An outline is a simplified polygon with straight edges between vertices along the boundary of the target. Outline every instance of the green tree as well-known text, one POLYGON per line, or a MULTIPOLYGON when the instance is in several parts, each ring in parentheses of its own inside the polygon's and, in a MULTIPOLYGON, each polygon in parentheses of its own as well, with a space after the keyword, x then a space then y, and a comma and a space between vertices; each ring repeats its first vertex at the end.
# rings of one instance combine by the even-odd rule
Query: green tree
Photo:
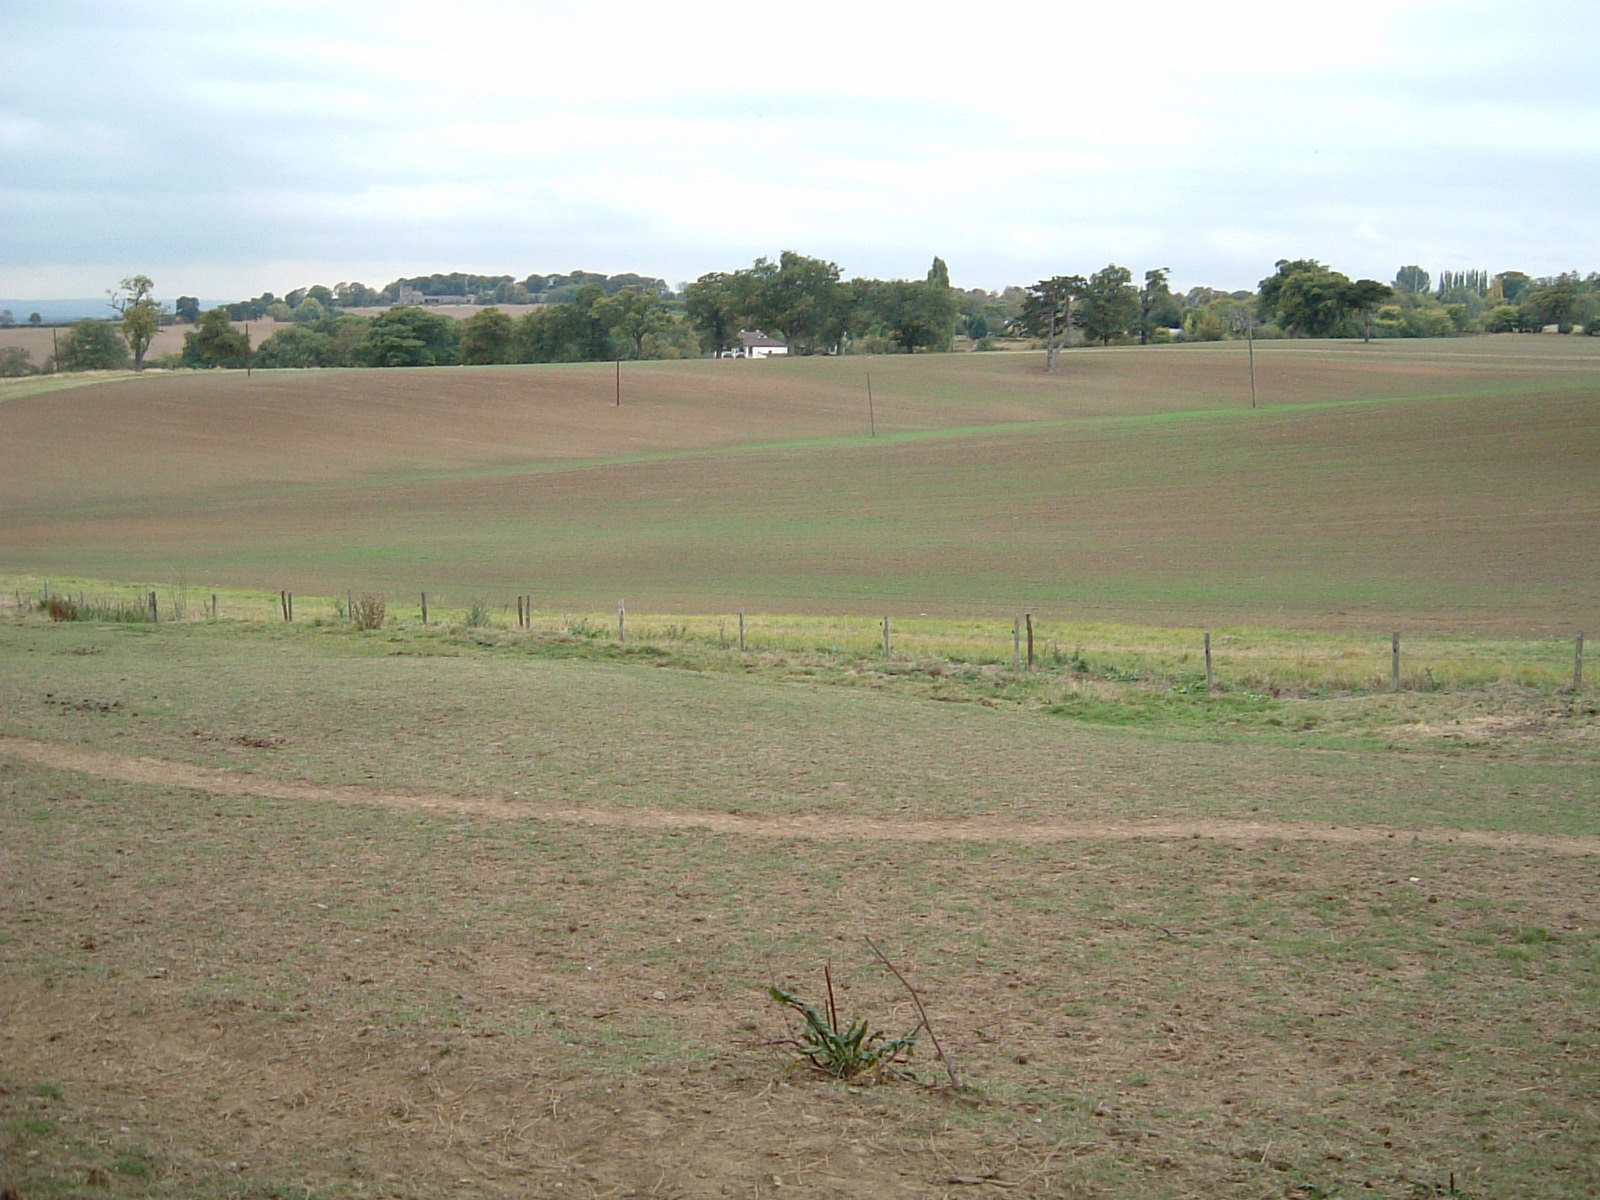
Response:
POLYGON ((851 315, 850 292, 840 283, 840 269, 836 264, 784 250, 776 264, 759 258, 750 270, 754 285, 752 295, 753 316, 766 332, 783 334, 791 354, 807 355, 832 349, 843 341, 851 315))
POLYGON ((1139 291, 1139 309, 1138 328, 1141 345, 1148 344, 1150 337, 1157 329, 1170 328, 1179 324, 1181 319, 1180 307, 1168 284, 1169 268, 1160 268, 1145 271, 1144 285, 1139 291))
POLYGON ((1484 322, 1485 331, 1491 333, 1513 332, 1518 329, 1521 315, 1518 306, 1513 304, 1501 304, 1493 307, 1486 316, 1484 322))
POLYGON ((930 336, 924 344, 929 350, 946 351, 952 349, 958 312, 958 298, 951 286, 947 264, 941 257, 935 256, 925 278, 922 297, 923 317, 930 336))
POLYGON ((314 368, 340 364, 333 351, 333 337, 306 325, 291 325, 277 331, 253 351, 252 360, 254 366, 263 369, 288 368, 314 368))
POLYGON ((733 346, 748 317, 751 288, 749 275, 713 272, 701 276, 684 288, 684 308, 687 318, 700 335, 702 344, 716 357, 733 346))
POLYGON ((1423 295, 1430 292, 1431 278, 1429 272, 1416 265, 1402 266, 1397 273, 1394 283, 1394 290, 1400 294, 1423 295))
POLYGON ((956 299, 949 286, 947 269, 941 259, 935 258, 927 277, 922 280, 856 281, 857 304, 859 321, 874 328, 905 353, 914 353, 917 349, 946 350, 951 346, 956 315, 956 299))
POLYGON ((514 323, 511 317, 496 307, 489 307, 475 313, 461 324, 461 362, 468 365, 502 364, 514 362, 514 323))
POLYGON ((199 320, 200 312, 200 304, 197 298, 190 296, 180 296, 174 303, 175 316, 179 322, 187 324, 195 324, 199 320))
POLYGON ((129 361, 128 349, 114 322, 89 319, 77 322, 68 333, 60 339, 57 350, 56 368, 61 371, 77 371, 119 369, 126 367, 129 361))
POLYGON ((1276 324, 1282 327, 1287 325, 1279 311, 1279 299, 1284 285, 1291 276, 1297 273, 1327 271, 1318 260, 1285 260, 1277 260, 1274 274, 1260 281, 1257 291, 1256 316, 1260 322, 1276 324))
POLYGON ((664 325, 645 336, 642 348, 642 356, 651 359, 690 359, 698 357, 702 352, 699 336, 694 328, 683 315, 670 312, 664 325))
POLYGON ((1027 289, 1017 321, 1018 326, 1028 334, 1046 339, 1046 371, 1055 372, 1059 353, 1068 344, 1074 321, 1074 307, 1087 290, 1088 281, 1079 275, 1054 277, 1039 282, 1027 289))
POLYGON ((25 376, 36 373, 27 350, 19 346, 0 347, 0 377, 11 378, 25 376))
POLYGON ((606 294, 602 283, 589 281, 579 285, 569 303, 559 306, 560 328, 564 341, 564 352, 561 361, 609 361, 615 357, 611 331, 602 306, 606 294))
POLYGON ((163 307, 153 296, 153 282, 145 275, 136 275, 122 280, 118 290, 109 293, 111 306, 119 315, 122 333, 133 358, 134 370, 142 370, 149 347, 160 327, 163 307))
POLYGON ((208 311, 200 316, 195 330, 186 334, 181 359, 184 366, 209 368, 222 367, 242 367, 246 365, 248 346, 246 334, 232 325, 226 310, 221 308, 208 311))
POLYGON ((1363 316, 1364 342, 1371 342, 1374 311, 1379 305, 1393 296, 1394 292, 1392 288, 1378 281, 1363 279, 1351 285, 1348 299, 1352 307, 1363 316))
POLYGON ((614 356, 612 337, 600 306, 606 295, 601 284, 590 282, 579 285, 573 292, 570 302, 542 304, 517 321, 514 333, 515 359, 520 362, 551 362, 606 361, 614 356))
POLYGON ((391 309, 373 320, 352 352, 358 365, 380 367, 453 365, 459 361, 459 334, 457 322, 445 316, 416 307, 404 306, 391 309))
POLYGON ((561 308, 565 305, 540 305, 517 319, 514 324, 513 339, 514 361, 522 363, 540 363, 561 361, 560 350, 563 343, 561 308))
POLYGON ((42 317, 39 312, 35 311, 29 314, 28 323, 32 326, 37 327, 42 324, 42 317))
POLYGON ((1261 281, 1256 306, 1257 318, 1273 323, 1288 333, 1317 337, 1337 336, 1345 331, 1345 324, 1352 312, 1362 307, 1363 300, 1378 284, 1365 280, 1360 290, 1343 274, 1332 270, 1315 260, 1279 260, 1275 274, 1261 281))
POLYGON ((362 283, 356 282, 342 282, 337 284, 333 290, 333 299, 332 306, 342 308, 377 307, 382 301, 381 293, 362 283))
POLYGON ((1522 271, 1506 271, 1496 276, 1492 286, 1498 288, 1500 297, 1506 304, 1518 304, 1524 294, 1534 286, 1534 280, 1522 271))
POLYGON ((1287 329, 1311 337, 1331 337, 1343 332, 1345 322, 1355 307, 1351 281, 1341 273, 1320 266, 1315 269, 1300 270, 1287 275, 1277 296, 1278 321, 1287 329))
POLYGON ((635 361, 643 356, 643 347, 646 337, 664 328, 668 319, 659 292, 639 285, 629 284, 619 291, 600 300, 596 306, 596 316, 607 328, 615 342, 627 348, 635 361))
POLYGON ((1525 323, 1541 328, 1548 325, 1555 325, 1560 333, 1569 333, 1574 323, 1574 313, 1578 307, 1578 288, 1580 281, 1577 273, 1571 272, 1552 278, 1539 280, 1536 288, 1524 294, 1520 306, 1524 314, 1525 323))
POLYGON ((1138 323, 1140 307, 1139 291, 1131 282, 1132 274, 1127 268, 1111 264, 1091 276, 1084 291, 1080 310, 1082 325, 1087 338, 1099 340, 1105 345, 1124 335, 1138 323))
POLYGON ((15 322, 14 316, 10 308, 0 309, 0 327, 11 327, 15 322))

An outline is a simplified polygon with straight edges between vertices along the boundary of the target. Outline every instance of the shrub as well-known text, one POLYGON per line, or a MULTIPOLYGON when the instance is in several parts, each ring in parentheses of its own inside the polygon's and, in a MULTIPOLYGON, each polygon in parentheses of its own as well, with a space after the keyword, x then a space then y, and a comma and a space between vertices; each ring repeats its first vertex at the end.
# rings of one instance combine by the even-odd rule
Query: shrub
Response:
POLYGON ((47 610, 51 620, 59 622, 64 621, 77 621, 79 617, 79 607, 76 601, 68 597, 57 594, 49 597, 47 604, 47 610))
POLYGON ((35 369, 27 350, 21 347, 12 346, 0 349, 0 377, 21 377, 35 374, 35 369))
POLYGON ((351 618, 357 630, 378 630, 384 625, 386 618, 386 602, 383 594, 363 593, 352 601, 351 618))

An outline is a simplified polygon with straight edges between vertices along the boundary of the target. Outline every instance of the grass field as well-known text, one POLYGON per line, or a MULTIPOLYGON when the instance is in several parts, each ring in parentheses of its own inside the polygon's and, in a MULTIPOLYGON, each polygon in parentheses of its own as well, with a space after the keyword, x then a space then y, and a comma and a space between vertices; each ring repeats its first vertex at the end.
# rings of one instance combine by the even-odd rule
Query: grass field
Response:
POLYGON ((928 1196, 992 1187, 1027 1196, 1446 1195, 1587 1197, 1600 1182, 1600 913, 1594 888, 1600 841, 1594 706, 1546 701, 1541 723, 1410 730, 1433 697, 1370 697, 1347 729, 1242 724, 1196 734, 1175 717, 1118 727, 1070 719, 1031 696, 889 672, 826 675, 777 655, 633 653, 586 638, 493 639, 464 630, 352 632, 335 627, 57 624, 16 617, 0 628, 0 800, 8 1003, 3 1082, 5 1166, 24 1196, 704 1195, 928 1196), (918 987, 961 1088, 923 1042, 917 1082, 851 1089, 797 1072, 771 982, 819 1000, 830 961, 846 1008, 898 1033, 916 1024, 908 996, 867 951, 870 935, 918 987))
POLYGON ((877 438, 866 436, 863 362, 625 365, 621 411, 612 368, 186 376, 0 395, 0 987, 0 1184, 18 1197, 980 1197, 1585 1198, 1600 1193, 1600 722, 1592 691, 1570 693, 1573 630, 1595 626, 1595 360, 1587 341, 1509 338, 1409 346, 1279 345, 1260 349, 1265 408, 1254 413, 1231 346, 1068 354, 1059 380, 1009 354, 871 361, 877 438), (830 966, 841 1010, 895 1036, 928 1019, 908 1078, 845 1085, 802 1070, 773 983, 820 1004, 830 966), (47 577, 55 595, 186 607, 186 621, 50 620, 36 607, 47 577), (387 625, 355 632, 334 602, 367 587, 391 592, 387 625), (1039 663, 1012 670, 1011 614, 1036 613, 1039 663), (1389 629, 1407 629, 1404 691, 1387 689, 1389 629), (1203 688, 1199 629, 1214 628, 1220 683, 1203 688), (506 603, 533 590, 535 628, 516 630, 506 603), (301 593, 295 624, 274 613, 280 587, 301 593), (429 627, 404 595, 437 588, 429 627), (882 613, 894 614, 894 654, 877 644, 882 613))

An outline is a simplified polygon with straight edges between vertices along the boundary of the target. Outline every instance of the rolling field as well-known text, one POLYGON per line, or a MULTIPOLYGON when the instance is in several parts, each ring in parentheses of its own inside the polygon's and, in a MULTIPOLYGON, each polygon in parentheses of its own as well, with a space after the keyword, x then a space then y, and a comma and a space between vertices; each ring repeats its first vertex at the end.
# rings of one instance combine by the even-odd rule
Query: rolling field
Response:
POLYGON ((166 376, 52 391, 44 380, 0 392, 0 1186, 19 1198, 982 1197, 1586 1200, 1600 1192, 1600 715, 1590 690, 1570 694, 1571 631, 1596 627, 1600 348, 1582 339, 1498 338, 1456 343, 1258 346, 1263 408, 1255 412, 1235 346, 1069 353, 1053 378, 1029 355, 638 365, 591 367, 166 376), (907 1077, 839 1083, 802 1068, 774 983, 822 1004, 829 969, 842 1013, 897 1036, 926 1018, 907 1077), (60 595, 122 582, 196 609, 220 589, 224 619, 51 621, 33 605, 46 576, 60 595), (395 602, 383 629, 354 631, 326 597, 429 588, 441 598, 429 628, 395 602), (1035 671, 1010 669, 1009 617, 1028 608, 1050 641, 1035 671), (1401 693, 1385 686, 1388 629, 1428 630, 1401 693), (298 620, 236 619, 251 586, 304 596, 298 620), (1191 631, 1217 620, 1224 683, 1207 694, 1191 631), (533 631, 509 628, 504 603, 532 590, 541 613, 533 631), (873 614, 901 621, 892 658, 873 648, 873 614), (626 644, 610 628, 619 595, 636 615, 626 644), (758 613, 741 652, 724 615, 758 613))
POLYGON ((11 467, 0 479, 0 552, 12 572, 277 589, 325 595, 370 589, 497 599, 531 591, 542 609, 601 612, 624 596, 641 613, 758 611, 1005 616, 1026 609, 1057 617, 1190 626, 1247 623, 1307 628, 1445 628, 1479 633, 1558 634, 1596 625, 1600 348, 1590 339, 1504 338, 1413 344, 1270 343, 1257 351, 1264 409, 1250 411, 1243 361, 1233 345, 1073 352, 1052 378, 1033 355, 625 364, 620 408, 612 366, 201 375, 141 379, 0 400, 0 437, 11 467), (876 437, 870 437, 865 375, 871 371, 876 437))

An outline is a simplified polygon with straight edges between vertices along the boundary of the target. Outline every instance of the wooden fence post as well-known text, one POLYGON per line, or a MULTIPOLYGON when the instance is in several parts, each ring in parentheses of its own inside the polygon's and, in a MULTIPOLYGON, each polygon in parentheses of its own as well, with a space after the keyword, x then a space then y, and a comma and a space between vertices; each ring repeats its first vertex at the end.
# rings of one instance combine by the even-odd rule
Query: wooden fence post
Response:
POLYGON ((1396 631, 1392 636, 1392 650, 1391 673, 1392 689, 1397 692, 1401 689, 1400 666, 1400 634, 1396 631))
POLYGON ((883 657, 888 660, 891 656, 891 639, 890 618, 886 615, 882 620, 883 657))
POLYGON ((148 593, 148 606, 150 614, 150 620, 154 623, 159 621, 157 602, 157 592, 153 590, 148 593))
POLYGON ((218 618, 218 596, 214 592, 211 597, 211 618, 214 623, 218 618))
POLYGON ((427 592, 421 592, 421 619, 425 629, 428 625, 429 621, 427 592))
POLYGON ((618 606, 618 639, 619 643, 626 643, 626 618, 625 599, 619 599, 618 606))
POLYGON ((741 653, 746 653, 746 619, 745 610, 741 608, 738 614, 738 639, 739 649, 741 653))
POLYGON ((1573 683, 1573 690, 1575 694, 1581 693, 1583 686, 1584 633, 1580 630, 1576 636, 1573 683))
POLYGON ((1212 692, 1214 685, 1212 646, 1211 632, 1205 632, 1204 637, 1204 648, 1206 683, 1207 694, 1212 692))
POLYGON ((1020 671, 1021 661, 1021 642, 1022 620, 1021 614, 1014 616, 1013 627, 1013 646, 1012 669, 1014 673, 1020 671))
POLYGON ((1035 643, 1033 619, 1031 613, 1026 613, 1025 617, 1027 644, 1027 671, 1033 671, 1035 664, 1035 643))

